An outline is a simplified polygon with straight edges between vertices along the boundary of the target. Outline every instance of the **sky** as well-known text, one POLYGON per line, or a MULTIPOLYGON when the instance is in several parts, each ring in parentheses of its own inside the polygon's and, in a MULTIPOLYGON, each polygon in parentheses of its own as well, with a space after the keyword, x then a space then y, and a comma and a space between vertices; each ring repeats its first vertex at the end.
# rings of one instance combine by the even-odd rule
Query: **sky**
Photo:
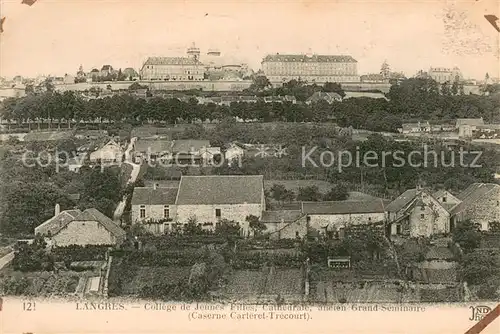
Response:
POLYGON ((410 76, 421 69, 426 70, 430 67, 459 67, 466 78, 482 79, 487 71, 491 77, 499 77, 499 34, 484 18, 485 13, 499 16, 500 0, 411 0, 337 0, 323 1, 207 0, 39 0, 32 6, 22 5, 20 0, 0 0, 0 15, 6 18, 0 38, 0 76, 9 78, 18 75, 26 76, 75 74, 81 63, 86 71, 109 63, 115 68, 133 67, 139 69, 148 56, 182 56, 193 41, 204 53, 210 48, 218 48, 222 53, 248 63, 254 70, 258 70, 262 59, 266 54, 283 53, 301 54, 311 52, 318 54, 349 54, 357 60, 359 74, 379 72, 382 62, 386 59, 393 71, 401 71, 410 76))

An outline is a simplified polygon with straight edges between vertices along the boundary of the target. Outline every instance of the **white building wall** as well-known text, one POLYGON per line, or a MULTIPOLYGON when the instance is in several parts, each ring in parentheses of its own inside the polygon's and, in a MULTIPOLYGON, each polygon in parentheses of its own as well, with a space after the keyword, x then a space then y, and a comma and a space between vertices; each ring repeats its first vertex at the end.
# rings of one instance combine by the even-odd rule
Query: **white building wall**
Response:
POLYGON ((309 226, 314 229, 324 232, 326 227, 329 230, 342 228, 352 224, 352 225, 356 225, 373 223, 383 221, 385 220, 385 213, 363 213, 361 214, 332 214, 310 215, 309 226))
POLYGON ((203 223, 207 222, 216 223, 218 220, 216 216, 216 209, 221 209, 221 215, 220 219, 225 219, 235 221, 239 223, 243 230, 247 231, 249 229, 248 222, 245 220, 247 216, 252 215, 256 216, 260 218, 262 214, 263 208, 262 204, 221 204, 217 205, 177 205, 177 217, 176 221, 185 224, 190 217, 195 217, 198 223, 203 223))
POLYGON ((53 245, 58 246, 79 245, 83 246, 88 245, 111 245, 116 243, 116 239, 106 228, 96 221, 72 221, 58 233, 51 238, 53 245))

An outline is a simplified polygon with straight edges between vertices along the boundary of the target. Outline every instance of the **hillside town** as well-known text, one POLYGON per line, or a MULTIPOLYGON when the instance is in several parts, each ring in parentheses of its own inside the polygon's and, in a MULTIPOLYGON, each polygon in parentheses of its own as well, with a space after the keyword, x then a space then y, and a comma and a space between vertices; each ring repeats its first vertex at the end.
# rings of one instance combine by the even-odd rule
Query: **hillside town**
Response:
POLYGON ((204 53, 193 44, 183 57, 148 57, 140 68, 115 69, 110 63, 87 71, 81 65, 75 75, 1 79, 0 139, 1 143, 0 222, 0 289, 2 295, 80 298, 105 298, 132 297, 150 300, 197 301, 237 301, 267 303, 455 302, 497 300, 500 294, 500 83, 486 73, 484 80, 465 79, 459 68, 431 67, 412 76, 392 70, 386 61, 378 73, 358 74, 357 61, 350 55, 267 54, 257 71, 213 48, 204 53), (372 165, 358 159, 370 154, 384 159, 372 165), (397 151, 409 159, 397 165, 397 151))

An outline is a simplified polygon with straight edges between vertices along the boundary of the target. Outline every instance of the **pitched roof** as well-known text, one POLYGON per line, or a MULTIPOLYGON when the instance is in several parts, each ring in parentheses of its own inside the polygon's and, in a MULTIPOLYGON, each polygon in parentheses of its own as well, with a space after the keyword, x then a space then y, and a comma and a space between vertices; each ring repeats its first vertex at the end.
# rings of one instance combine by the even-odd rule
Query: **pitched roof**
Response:
POLYGON ((175 204, 178 188, 164 188, 158 187, 155 189, 151 187, 135 187, 133 193, 131 205, 171 205, 175 204))
POLYGON ((72 220, 75 221, 97 221, 103 226, 112 234, 116 237, 123 238, 127 233, 109 218, 95 208, 89 208, 82 212, 72 220))
POLYGON ((200 150, 201 148, 206 147, 210 147, 210 142, 207 140, 175 140, 173 143, 172 148, 172 152, 177 153, 183 153, 196 152, 200 150))
POLYGON ((386 210, 392 212, 396 212, 400 210, 408 204, 414 199, 418 192, 419 191, 415 188, 411 189, 409 189, 400 195, 388 205, 387 204, 386 210))
POLYGON ((230 204, 256 204, 261 203, 264 183, 262 175, 249 175, 245 176, 235 175, 221 175, 219 176, 182 176, 179 186, 176 202, 177 205, 230 204))
POLYGON ((360 98, 364 97, 369 98, 381 98, 387 100, 389 99, 382 93, 380 92, 365 92, 361 91, 357 92, 347 92, 346 90, 345 94, 344 99, 353 98, 360 98))
POLYGON ((262 62, 330 62, 353 63, 357 62, 352 56, 346 55, 314 55, 310 56, 304 55, 296 55, 290 54, 286 55, 278 54, 273 55, 268 55, 264 58, 262 62))
POLYGON ((477 126, 480 125, 484 125, 484 121, 483 118, 458 118, 456 121, 456 127, 458 127, 462 125, 473 125, 477 126))
POLYGON ((79 215, 82 212, 79 210, 64 210, 57 215, 49 219, 40 225, 36 227, 35 232, 46 235, 47 234, 55 235, 63 228, 67 225, 72 221, 73 221, 75 217, 79 215))
POLYGON ((145 65, 202 65, 202 63, 192 58, 188 57, 149 57, 144 64, 145 65))
POLYGON ((277 223, 282 222, 282 221, 286 223, 289 222, 293 222, 302 216, 302 212, 299 210, 281 210, 277 211, 263 211, 262 213, 261 222, 266 223, 277 223))
POLYGON ((371 201, 336 201, 314 202, 302 202, 302 212, 305 214, 345 214, 368 213, 385 213, 383 200, 373 200, 371 201))
POLYGON ((337 100, 341 100, 342 98, 338 93, 332 92, 315 92, 312 96, 307 99, 307 102, 317 102, 321 100, 324 100, 330 103, 337 100))
POLYGON ((500 188, 500 185, 495 184, 491 183, 474 183, 457 196, 462 202, 457 205, 451 210, 450 214, 456 214, 463 211, 465 209, 470 205, 482 199, 491 191, 497 188, 500 188))

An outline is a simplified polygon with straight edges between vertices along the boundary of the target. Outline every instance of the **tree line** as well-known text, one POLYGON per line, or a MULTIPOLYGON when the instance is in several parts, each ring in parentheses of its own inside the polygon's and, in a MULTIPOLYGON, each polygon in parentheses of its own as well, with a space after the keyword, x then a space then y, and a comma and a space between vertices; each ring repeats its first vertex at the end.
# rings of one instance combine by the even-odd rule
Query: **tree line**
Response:
POLYGON ((22 98, 8 98, 1 103, 0 117, 20 124, 29 121, 35 123, 49 119, 56 123, 81 122, 123 122, 133 125, 150 123, 174 124, 179 123, 216 122, 229 117, 238 118, 244 121, 271 122, 325 122, 332 121, 341 126, 376 131, 396 131, 404 122, 414 120, 451 121, 457 118, 468 118, 483 117, 486 122, 500 121, 500 98, 498 94, 492 94, 488 96, 464 95, 458 89, 443 87, 431 79, 412 78, 393 84, 386 98, 390 99, 354 98, 330 104, 322 100, 308 105, 304 103, 315 91, 331 91, 343 96, 344 92, 338 84, 328 84, 324 86, 310 85, 294 80, 278 88, 269 88, 266 83, 255 84, 242 94, 262 96, 277 95, 294 95, 300 103, 267 103, 260 101, 256 103, 234 102, 229 106, 222 106, 211 103, 201 105, 193 95, 187 102, 174 98, 153 97, 145 98, 137 98, 129 94, 119 94, 104 98, 87 100, 73 91, 57 92, 52 89, 40 94, 31 93, 22 98))

